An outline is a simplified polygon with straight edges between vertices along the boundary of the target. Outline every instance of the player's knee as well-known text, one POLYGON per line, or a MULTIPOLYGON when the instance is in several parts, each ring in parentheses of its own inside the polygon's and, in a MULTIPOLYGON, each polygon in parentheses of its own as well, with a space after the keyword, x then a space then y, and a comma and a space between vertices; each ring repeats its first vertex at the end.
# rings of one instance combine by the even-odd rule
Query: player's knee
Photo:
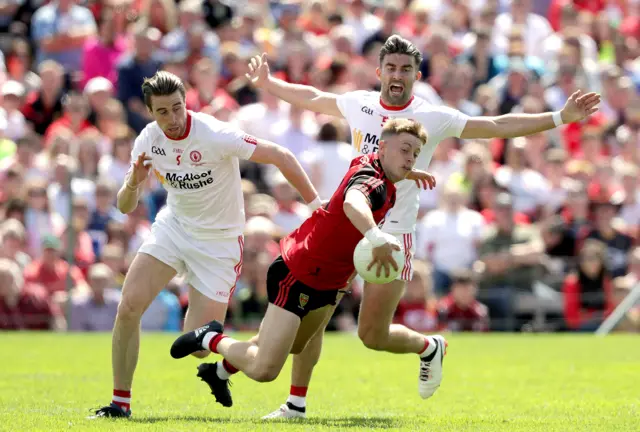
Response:
POLYGON ((275 366, 271 365, 265 365, 259 367, 255 369, 253 374, 253 379, 259 382, 270 382, 275 380, 278 376, 281 369, 275 366))
POLYGON ((386 335, 381 334, 373 329, 365 327, 358 327, 358 335, 360 339, 363 343, 368 349, 377 350, 383 350, 386 344, 386 335))
POLYGON ((124 320, 128 321, 137 319, 141 319, 142 315, 144 312, 144 307, 138 304, 134 301, 130 299, 126 298, 122 298, 118 306, 117 315, 119 320, 124 320))

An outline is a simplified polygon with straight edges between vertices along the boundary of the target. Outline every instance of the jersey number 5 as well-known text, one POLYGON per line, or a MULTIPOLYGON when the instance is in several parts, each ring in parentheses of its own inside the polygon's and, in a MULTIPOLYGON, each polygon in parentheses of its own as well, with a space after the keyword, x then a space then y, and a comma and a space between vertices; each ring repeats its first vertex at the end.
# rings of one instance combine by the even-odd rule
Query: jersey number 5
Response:
POLYGON ((177 155, 176 157, 177 165, 179 166, 181 162, 181 155, 177 155))

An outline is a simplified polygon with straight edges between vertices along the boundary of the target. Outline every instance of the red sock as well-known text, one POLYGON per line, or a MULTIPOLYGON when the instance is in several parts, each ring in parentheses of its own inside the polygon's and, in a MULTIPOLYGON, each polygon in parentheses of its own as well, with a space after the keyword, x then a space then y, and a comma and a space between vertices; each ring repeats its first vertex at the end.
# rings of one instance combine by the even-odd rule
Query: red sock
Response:
POLYGON ((130 411, 131 397, 131 390, 120 390, 114 389, 113 391, 112 404, 119 406, 122 410, 126 412, 130 411))
POLYGON ((218 353, 217 348, 218 343, 223 339, 227 337, 226 335, 222 334, 217 334, 217 335, 213 337, 209 343, 209 350, 214 353, 218 353))
POLYGON ((230 374, 234 374, 238 372, 239 370, 228 362, 225 358, 222 363, 224 369, 230 374))
POLYGON ((293 386, 293 384, 290 389, 290 395, 295 396, 302 397, 306 397, 308 387, 293 386))
POLYGON ((419 356, 421 356, 422 357, 425 353, 429 346, 429 339, 425 337, 425 343, 422 349, 418 352, 419 356))

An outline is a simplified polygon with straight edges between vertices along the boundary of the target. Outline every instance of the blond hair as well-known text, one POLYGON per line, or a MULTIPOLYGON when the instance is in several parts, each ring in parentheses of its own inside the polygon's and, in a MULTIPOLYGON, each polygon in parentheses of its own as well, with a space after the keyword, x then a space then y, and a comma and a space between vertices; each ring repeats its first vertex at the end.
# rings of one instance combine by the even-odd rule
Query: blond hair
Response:
POLYGON ((394 118, 387 121, 383 127, 381 136, 383 140, 387 137, 393 135, 399 135, 403 133, 409 134, 419 139, 423 146, 427 141, 428 137, 427 132, 423 126, 418 122, 413 120, 401 118, 394 118))

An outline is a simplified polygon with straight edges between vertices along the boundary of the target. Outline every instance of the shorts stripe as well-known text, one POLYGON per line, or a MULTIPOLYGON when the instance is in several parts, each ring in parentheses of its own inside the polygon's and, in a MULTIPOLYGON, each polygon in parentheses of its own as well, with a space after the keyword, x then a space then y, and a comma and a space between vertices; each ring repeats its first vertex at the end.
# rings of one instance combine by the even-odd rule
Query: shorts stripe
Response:
POLYGON ((405 258, 404 268, 402 272, 402 280, 408 280, 411 274, 411 256, 412 238, 412 234, 404 234, 403 237, 404 242, 405 258))
POLYGON ((291 286, 296 282, 295 278, 292 276, 289 281, 285 284, 283 285, 281 282, 281 289, 284 289, 282 296, 277 304, 275 305, 284 308, 288 299, 288 297, 290 290, 291 286))
POLYGON ((234 267, 234 271, 236 275, 236 278, 234 284, 231 289, 230 291, 229 298, 231 299, 236 288, 241 272, 243 264, 243 259, 244 239, 242 235, 238 237, 238 241, 240 250, 240 261, 234 267))
POLYGON ((286 286, 294 281, 293 277, 291 273, 289 273, 279 284, 280 289, 279 287, 278 295, 275 301, 274 302, 275 305, 279 305, 281 302, 286 290, 286 286))

